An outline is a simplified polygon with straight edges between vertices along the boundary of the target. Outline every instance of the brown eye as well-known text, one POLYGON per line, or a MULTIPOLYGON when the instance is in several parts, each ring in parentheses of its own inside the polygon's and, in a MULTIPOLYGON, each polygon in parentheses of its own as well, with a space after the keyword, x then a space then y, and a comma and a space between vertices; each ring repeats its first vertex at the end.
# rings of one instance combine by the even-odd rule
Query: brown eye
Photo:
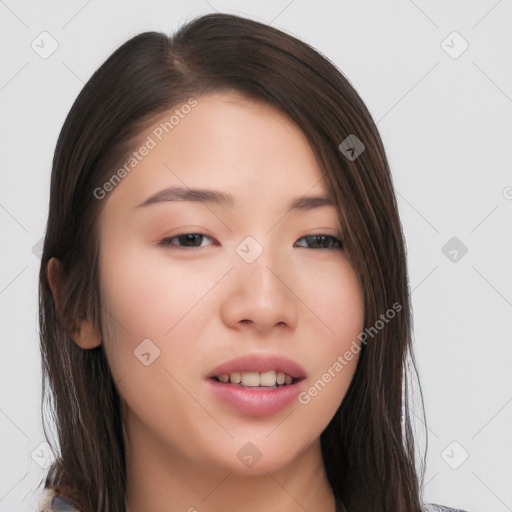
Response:
POLYGON ((158 243, 158 245, 166 247, 174 246, 180 248, 190 248, 201 247, 203 240, 208 239, 213 240, 209 236, 199 233, 185 233, 187 234, 182 234, 171 237, 165 238, 158 243))
MULTIPOLYGON (((342 242, 339 238, 333 236, 327 235, 308 235, 298 240, 306 240, 307 248, 311 248, 318 249, 316 248, 325 249, 340 249, 343 247, 342 242)), ((297 245, 300 247, 304 247, 304 245, 297 245)))

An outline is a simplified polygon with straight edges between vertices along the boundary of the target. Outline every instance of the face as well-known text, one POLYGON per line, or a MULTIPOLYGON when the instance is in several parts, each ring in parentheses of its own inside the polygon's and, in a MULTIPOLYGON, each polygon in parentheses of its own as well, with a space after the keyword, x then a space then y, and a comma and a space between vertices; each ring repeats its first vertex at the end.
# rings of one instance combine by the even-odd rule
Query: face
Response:
POLYGON ((357 365, 357 351, 353 349, 363 326, 363 300, 360 282, 344 251, 341 225, 310 146, 301 131, 274 108, 230 93, 196 97, 197 105, 183 109, 167 133, 160 127, 173 113, 167 114, 140 136, 141 145, 152 146, 106 197, 100 221, 100 276, 106 334, 103 341, 112 374, 124 404, 131 443, 143 442, 161 456, 241 473, 259 473, 285 467, 314 445, 341 403, 357 365), (352 359, 342 356, 352 348, 352 359), (191 193, 200 188, 205 194, 191 193))

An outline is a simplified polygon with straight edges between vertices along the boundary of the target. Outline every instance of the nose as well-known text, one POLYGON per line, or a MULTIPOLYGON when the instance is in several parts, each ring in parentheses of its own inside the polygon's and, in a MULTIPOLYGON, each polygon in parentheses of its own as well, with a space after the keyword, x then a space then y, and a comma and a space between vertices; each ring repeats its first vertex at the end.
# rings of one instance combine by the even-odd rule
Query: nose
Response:
POLYGON ((279 264, 276 258, 271 258, 268 251, 264 251, 253 263, 247 263, 240 259, 235 261, 235 267, 231 273, 228 293, 221 306, 221 315, 224 322, 230 327, 240 329, 253 329, 262 333, 268 332, 276 328, 282 329, 286 326, 295 330, 298 321, 299 307, 300 301, 294 289, 297 285, 296 279, 292 282, 293 277, 290 272, 285 272, 281 269, 286 268, 286 262, 280 260, 279 264))

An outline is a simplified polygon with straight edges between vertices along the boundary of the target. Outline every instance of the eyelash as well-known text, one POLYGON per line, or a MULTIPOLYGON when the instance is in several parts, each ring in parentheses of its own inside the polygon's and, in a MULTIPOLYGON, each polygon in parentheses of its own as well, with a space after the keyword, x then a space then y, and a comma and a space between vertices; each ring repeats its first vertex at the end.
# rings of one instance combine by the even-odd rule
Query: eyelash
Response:
MULTIPOLYGON (((176 246, 172 244, 172 240, 178 239, 192 235, 204 237, 211 239, 213 238, 209 236, 201 233, 184 233, 172 237, 168 237, 161 240, 157 245, 167 248, 172 247, 176 247, 181 250, 182 249, 196 249, 202 246, 176 246)), ((321 249, 336 249, 340 250, 343 248, 343 244, 341 240, 334 236, 322 234, 315 235, 305 235, 298 240, 307 239, 310 241, 316 239, 317 241, 320 239, 324 240, 328 239, 333 241, 333 243, 338 245, 338 247, 326 247, 321 249)))

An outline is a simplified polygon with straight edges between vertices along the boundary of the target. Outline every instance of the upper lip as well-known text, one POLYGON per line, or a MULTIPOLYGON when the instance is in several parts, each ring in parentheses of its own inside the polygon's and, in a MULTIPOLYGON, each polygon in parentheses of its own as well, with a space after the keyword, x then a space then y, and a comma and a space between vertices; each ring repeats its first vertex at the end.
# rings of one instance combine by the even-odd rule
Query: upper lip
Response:
POLYGON ((296 362, 286 357, 274 354, 269 355, 259 354, 249 354, 244 356, 238 357, 224 362, 218 365, 207 377, 210 378, 218 376, 222 374, 229 374, 237 371, 241 372, 246 371, 260 372, 260 373, 272 370, 284 373, 295 379, 304 379, 306 376, 305 370, 296 362))

